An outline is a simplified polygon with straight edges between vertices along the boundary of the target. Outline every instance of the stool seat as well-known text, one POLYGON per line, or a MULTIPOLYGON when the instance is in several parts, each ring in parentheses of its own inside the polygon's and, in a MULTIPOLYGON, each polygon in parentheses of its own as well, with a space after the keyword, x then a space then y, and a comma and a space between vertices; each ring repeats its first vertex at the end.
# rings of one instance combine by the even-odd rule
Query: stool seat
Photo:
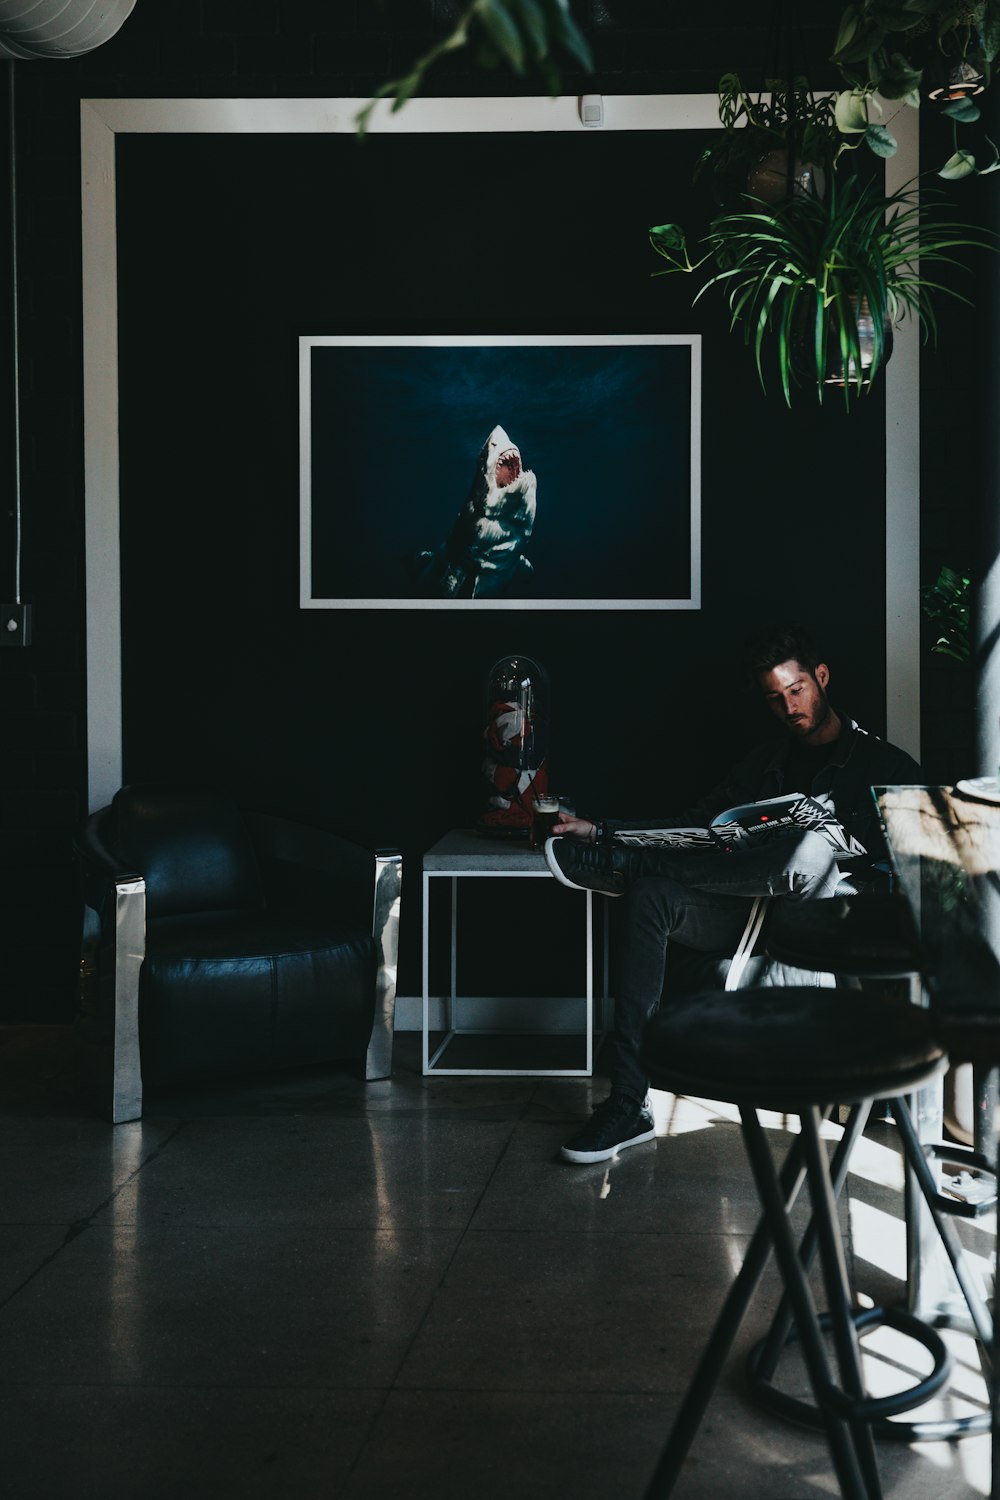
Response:
POLYGON ((889 979, 908 977, 920 968, 917 937, 908 907, 900 896, 867 894, 847 897, 832 897, 801 903, 784 900, 771 902, 764 942, 770 956, 782 963, 848 976, 889 979))
POLYGON ((904 1001, 881 997, 878 1004, 857 989, 790 986, 779 988, 758 987, 728 992, 712 991, 677 997, 661 1007, 646 1029, 641 1059, 655 1089, 797 1112, 804 1106, 857 1102, 907 1093, 944 1068, 947 1059, 932 1035, 929 1012, 904 1001))

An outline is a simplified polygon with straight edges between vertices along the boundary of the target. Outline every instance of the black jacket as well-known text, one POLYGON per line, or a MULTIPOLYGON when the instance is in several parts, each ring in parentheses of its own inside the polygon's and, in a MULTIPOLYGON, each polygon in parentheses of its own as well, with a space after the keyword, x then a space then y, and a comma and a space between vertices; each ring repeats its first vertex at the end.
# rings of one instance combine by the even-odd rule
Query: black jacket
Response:
MULTIPOLYGON (((829 794, 841 824, 866 848, 867 858, 851 868, 860 875, 872 866, 888 862, 888 854, 871 787, 894 784, 923 784, 923 776, 917 762, 903 750, 864 731, 855 721, 841 714, 843 727, 839 738, 831 744, 829 761, 814 775, 810 794, 829 794)), ((600 837, 612 836, 616 828, 705 826, 727 808, 780 795, 787 790, 806 790, 785 785, 785 767, 794 742, 787 732, 781 739, 760 746, 743 758, 713 790, 694 805, 662 818, 641 821, 607 820, 598 826, 600 837)))

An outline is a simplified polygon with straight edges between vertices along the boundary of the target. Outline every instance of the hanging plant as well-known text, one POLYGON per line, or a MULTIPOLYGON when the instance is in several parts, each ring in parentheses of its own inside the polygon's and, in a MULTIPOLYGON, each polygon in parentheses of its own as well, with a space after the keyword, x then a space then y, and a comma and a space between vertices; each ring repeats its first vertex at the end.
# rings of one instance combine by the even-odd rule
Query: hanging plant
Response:
POLYGON ((981 117, 975 98, 989 86, 992 66, 1000 46, 1000 0, 975 0, 971 3, 957 3, 953 0, 856 0, 842 11, 832 58, 850 87, 837 101, 837 122, 844 134, 865 141, 878 155, 890 155, 897 147, 887 124, 870 116, 881 113, 880 98, 919 108, 923 95, 951 119, 954 151, 939 173, 948 180, 1000 170, 1000 156, 994 143, 985 136, 986 156, 977 161, 976 153, 958 144, 958 126, 972 125, 981 117))
POLYGON ((804 77, 798 76, 788 82, 781 79, 767 79, 764 92, 753 97, 736 73, 723 74, 719 84, 719 116, 722 129, 702 153, 695 170, 695 179, 708 169, 714 174, 721 196, 731 196, 748 188, 773 201, 787 197, 808 173, 823 173, 832 167, 842 141, 836 123, 832 96, 813 96, 804 77))
MULTIPOLYGON (((830 166, 827 173, 789 164, 781 200, 773 202, 744 187, 733 208, 714 217, 692 255, 683 228, 675 223, 656 225, 649 232, 652 246, 667 265, 655 275, 679 271, 703 274, 695 300, 717 287, 728 301, 731 330, 741 325, 746 343, 752 344, 761 385, 768 387, 767 349, 773 344, 777 377, 787 405, 796 386, 811 386, 821 402, 827 385, 840 387, 846 408, 854 396, 866 393, 890 353, 893 324, 914 315, 929 339, 937 333, 932 295, 944 294, 968 300, 938 279, 941 268, 960 266, 956 249, 995 245, 988 233, 945 216, 940 200, 918 199, 916 181, 888 196, 838 148, 832 97, 805 110, 799 86, 778 96, 792 111, 786 139, 806 141, 806 123, 812 128, 811 148, 830 166)), ((731 131, 733 75, 723 76, 719 106, 725 137, 708 159, 728 165, 726 136, 731 131)), ((767 129, 780 133, 773 95, 767 129)))

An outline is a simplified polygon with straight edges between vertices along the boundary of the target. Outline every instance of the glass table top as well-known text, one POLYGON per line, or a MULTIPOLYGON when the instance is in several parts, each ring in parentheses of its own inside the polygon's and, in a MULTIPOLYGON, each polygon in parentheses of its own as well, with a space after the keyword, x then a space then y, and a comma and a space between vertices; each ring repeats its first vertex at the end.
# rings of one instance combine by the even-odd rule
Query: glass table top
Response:
POLYGON ((1000 1062, 1000 797, 978 796, 958 788, 896 785, 873 788, 899 886, 915 918, 919 936, 924 980, 931 1005, 937 1016, 940 1039, 955 1061, 1000 1062))

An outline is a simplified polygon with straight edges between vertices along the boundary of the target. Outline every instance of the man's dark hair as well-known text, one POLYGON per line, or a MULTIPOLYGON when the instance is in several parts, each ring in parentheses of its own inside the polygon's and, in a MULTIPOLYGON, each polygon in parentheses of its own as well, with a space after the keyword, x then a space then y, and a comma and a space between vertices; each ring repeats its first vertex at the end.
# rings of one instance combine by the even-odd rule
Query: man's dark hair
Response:
POLYGON ((791 660, 797 661, 814 676, 817 665, 825 659, 818 651, 809 633, 801 625, 777 625, 767 627, 747 642, 744 654, 744 663, 748 672, 755 676, 771 670, 783 662, 791 660))

